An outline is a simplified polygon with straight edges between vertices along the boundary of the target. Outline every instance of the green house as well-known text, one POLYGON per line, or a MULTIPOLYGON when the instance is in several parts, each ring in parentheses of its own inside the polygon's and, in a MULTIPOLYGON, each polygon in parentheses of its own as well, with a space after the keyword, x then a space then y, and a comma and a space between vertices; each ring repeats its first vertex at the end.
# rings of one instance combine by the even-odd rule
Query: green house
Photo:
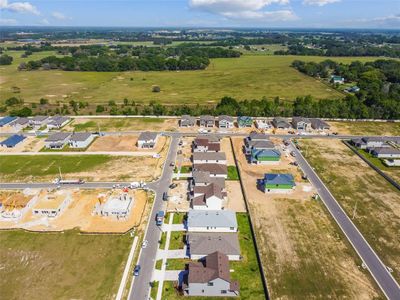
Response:
POLYGON ((247 127, 251 127, 253 124, 253 119, 251 117, 247 116, 239 116, 237 119, 237 121, 239 128, 247 127))
POLYGON ((281 155, 280 151, 275 149, 252 149, 251 154, 251 163, 260 164, 265 164, 273 162, 277 162, 280 161, 281 155))
POLYGON ((267 173, 266 175, 265 173, 262 183, 264 190, 264 192, 284 192, 292 190, 295 186, 294 178, 293 175, 289 174, 281 174, 267 173))

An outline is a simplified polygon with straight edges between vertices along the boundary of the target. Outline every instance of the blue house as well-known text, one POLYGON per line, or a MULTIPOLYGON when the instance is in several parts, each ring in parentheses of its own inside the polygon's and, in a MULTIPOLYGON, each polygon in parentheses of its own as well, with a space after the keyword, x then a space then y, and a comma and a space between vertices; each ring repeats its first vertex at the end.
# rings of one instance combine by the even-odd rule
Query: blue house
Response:
POLYGON ((252 117, 246 116, 239 116, 237 119, 238 127, 241 128, 248 127, 252 127, 253 121, 252 117))
POLYGON ((295 185, 294 178, 292 174, 282 174, 266 173, 262 181, 262 186, 264 190, 265 193, 276 192, 288 192, 294 189, 295 185))
POLYGON ((8 138, 0 143, 0 146, 8 148, 12 148, 14 147, 25 139, 26 137, 22 135, 13 135, 8 138))
POLYGON ((0 127, 2 127, 17 119, 17 117, 6 116, 6 117, 1 118, 0 121, 0 127))
POLYGON ((276 149, 252 149, 251 152, 251 162, 257 164, 268 164, 275 163, 280 161, 281 155, 280 151, 276 149))

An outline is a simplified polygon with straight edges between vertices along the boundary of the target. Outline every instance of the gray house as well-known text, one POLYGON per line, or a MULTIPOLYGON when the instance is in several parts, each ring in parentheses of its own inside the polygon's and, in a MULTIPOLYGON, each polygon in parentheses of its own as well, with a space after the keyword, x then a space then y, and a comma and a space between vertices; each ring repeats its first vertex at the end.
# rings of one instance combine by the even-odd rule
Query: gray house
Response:
POLYGON ((215 118, 213 116, 207 115, 202 115, 204 116, 200 116, 200 118, 199 123, 201 127, 208 127, 206 128, 214 127, 215 122, 215 118))
POLYGON ((310 129, 311 125, 312 125, 311 121, 307 118, 299 117, 293 117, 292 120, 292 124, 294 129, 299 130, 305 130, 310 129))
POLYGON ((226 210, 213 210, 215 211, 207 210, 189 210, 187 220, 187 227, 188 232, 237 232, 238 227, 235 212, 230 211, 226 210))
POLYGON ((226 179, 228 174, 227 170, 227 166, 225 164, 213 163, 205 163, 201 164, 196 164, 193 166, 193 170, 203 171, 205 172, 209 172, 210 176, 215 177, 222 177, 226 179))
POLYGON ((209 163, 226 164, 227 160, 226 156, 224 152, 194 152, 193 155, 193 163, 196 164, 205 164, 209 163))
POLYGON ((385 138, 381 137, 364 137, 360 139, 353 139, 351 140, 353 144, 357 147, 361 149, 374 148, 383 147, 386 145, 385 138))
POLYGON ((395 148, 389 147, 377 147, 379 148, 374 148, 371 152, 372 155, 378 158, 393 159, 395 158, 398 159, 400 158, 400 150, 395 148))
POLYGON ((194 260, 201 259, 214 252, 218 251, 222 252, 228 256, 229 260, 240 260, 241 257, 240 252, 240 247, 237 233, 191 233, 187 235, 187 247, 189 250, 190 258, 194 260))
POLYGON ((196 118, 188 115, 183 115, 180 120, 179 122, 179 126, 182 127, 194 127, 196 123, 196 118))
POLYGON ((291 128, 291 127, 290 123, 286 121, 287 120, 279 117, 277 117, 273 119, 272 124, 275 128, 280 129, 287 129, 291 128))
POLYGON ((258 141, 246 140, 245 141, 245 153, 246 155, 250 155, 251 154, 253 149, 263 150, 270 149, 275 149, 275 147, 274 143, 269 140, 258 141))
POLYGON ((84 148, 88 147, 93 140, 95 136, 90 133, 86 132, 76 132, 78 133, 73 133, 69 140, 69 144, 71 148, 84 148))
POLYGON ((154 132, 142 132, 139 136, 137 142, 137 144, 138 148, 147 149, 153 149, 155 146, 158 136, 158 134, 154 132))
POLYGON ((232 281, 230 277, 230 270, 228 256, 218 251, 208 255, 202 262, 190 262, 188 265, 188 273, 185 277, 182 286, 183 290, 187 296, 239 296, 239 283, 236 281, 232 281))
POLYGON ((29 122, 30 126, 41 126, 46 123, 49 119, 49 117, 47 116, 35 116, 31 118, 30 117, 29 122))
POLYGON ((328 130, 330 129, 330 125, 328 123, 321 119, 317 118, 312 118, 310 119, 311 123, 311 126, 313 129, 322 131, 324 130, 328 130))
POLYGON ((65 132, 58 132, 49 136, 45 141, 45 147, 49 149, 62 149, 68 142, 71 135, 71 133, 65 132))
POLYGON ((51 117, 47 124, 47 128, 50 129, 59 129, 66 125, 70 120, 70 118, 69 117, 61 116, 53 116, 55 117, 51 117))
POLYGON ((193 143, 193 152, 219 152, 220 150, 220 141, 218 137, 214 136, 210 136, 206 135, 208 136, 200 136, 195 139, 193 143))

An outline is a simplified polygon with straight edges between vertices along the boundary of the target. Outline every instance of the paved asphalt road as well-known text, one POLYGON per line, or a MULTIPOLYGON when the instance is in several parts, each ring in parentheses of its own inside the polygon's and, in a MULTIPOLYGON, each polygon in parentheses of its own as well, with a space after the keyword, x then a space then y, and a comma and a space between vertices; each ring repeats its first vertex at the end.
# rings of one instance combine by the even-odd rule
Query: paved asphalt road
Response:
POLYGON ((395 300, 400 299, 400 287, 378 256, 370 246, 333 196, 312 168, 304 158, 298 149, 297 150, 293 143, 291 145, 296 154, 296 159, 299 165, 310 181, 316 188, 323 202, 354 248, 365 264, 379 286, 388 299, 395 300))
POLYGON ((154 268, 156 253, 158 248, 158 244, 161 234, 161 229, 156 225, 155 220, 157 212, 161 210, 165 210, 166 204, 162 199, 163 193, 168 191, 171 180, 172 182, 173 169, 170 165, 171 162, 175 163, 179 139, 179 138, 173 135, 170 147, 161 178, 156 182, 153 185, 152 189, 156 192, 155 199, 148 226, 144 239, 148 241, 148 246, 144 249, 142 249, 139 255, 138 263, 141 267, 140 275, 134 279, 129 298, 131 300, 140 300, 149 299, 150 283, 154 268))

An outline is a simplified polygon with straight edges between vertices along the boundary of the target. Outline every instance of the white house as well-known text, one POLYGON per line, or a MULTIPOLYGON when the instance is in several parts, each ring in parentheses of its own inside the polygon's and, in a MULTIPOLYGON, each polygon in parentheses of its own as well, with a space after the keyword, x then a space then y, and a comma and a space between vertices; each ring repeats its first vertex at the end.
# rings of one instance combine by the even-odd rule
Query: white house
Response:
POLYGON ((228 172, 227 171, 227 167, 225 164, 213 163, 204 163, 202 164, 194 164, 193 169, 194 170, 198 171, 209 172, 210 176, 213 177, 221 177, 227 179, 228 172))
POLYGON ((70 120, 70 118, 69 117, 61 116, 53 116, 55 117, 51 117, 47 124, 47 128, 50 129, 59 129, 66 125, 70 120))
POLYGON ((189 210, 187 220, 187 228, 188 232, 237 232, 238 227, 235 212, 226 210, 195 210, 191 209, 193 210, 189 210))
POLYGON ((221 164, 226 164, 227 162, 226 156, 224 152, 194 152, 193 155, 193 163, 196 164, 208 164, 212 163, 221 164))
POLYGON ((256 128, 264 130, 271 129, 272 127, 272 125, 268 120, 264 119, 258 119, 256 121, 255 120, 256 128))
POLYGON ((94 135, 90 133, 83 132, 79 132, 77 133, 73 133, 69 140, 69 144, 71 148, 86 148, 90 145, 94 138, 94 135))
POLYGON ((70 191, 63 190, 59 190, 54 193, 47 193, 47 191, 43 191, 39 196, 37 203, 33 208, 33 214, 36 215, 45 216, 53 218, 59 216, 68 206, 72 200, 72 196, 70 191))
POLYGON ((224 115, 222 115, 218 117, 218 126, 219 128, 223 128, 227 129, 235 127, 234 126, 234 121, 233 117, 224 115))
POLYGON ((29 125, 33 127, 40 126, 41 126, 47 123, 49 119, 49 117, 47 116, 35 116, 29 119, 29 125))
POLYGON ((378 158, 391 159, 400 159, 400 150, 396 148, 388 147, 378 147, 380 148, 375 148, 371 151, 372 155, 378 158))
POLYGON ((146 131, 148 132, 142 132, 139 136, 137 142, 137 144, 138 148, 147 149, 153 149, 155 146, 158 138, 158 134, 154 132, 150 132, 146 131))
POLYGON ((16 130, 17 131, 19 131, 23 129, 29 125, 29 119, 27 118, 21 117, 10 123, 10 126, 16 130))

